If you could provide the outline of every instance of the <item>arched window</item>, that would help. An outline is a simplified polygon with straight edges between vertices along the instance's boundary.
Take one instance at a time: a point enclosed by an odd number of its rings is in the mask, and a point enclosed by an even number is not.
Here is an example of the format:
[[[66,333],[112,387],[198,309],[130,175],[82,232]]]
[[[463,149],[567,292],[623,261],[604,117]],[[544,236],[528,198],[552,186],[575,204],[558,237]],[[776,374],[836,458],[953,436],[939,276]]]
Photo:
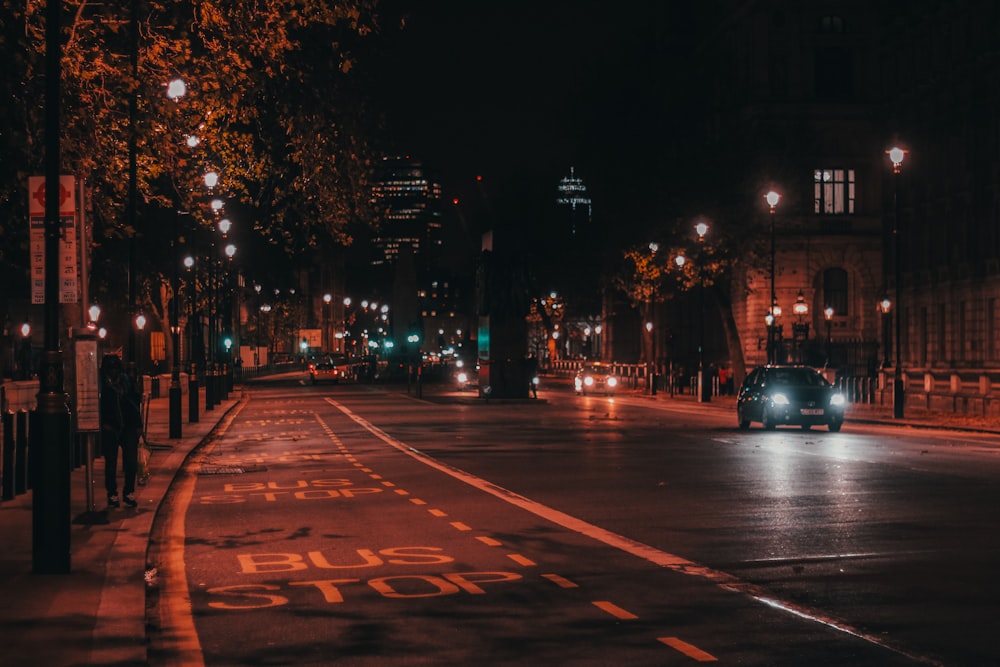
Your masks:
[[[835,316],[842,317],[848,315],[848,276],[847,271],[841,268],[830,268],[823,271],[823,288],[824,304],[833,308]]]

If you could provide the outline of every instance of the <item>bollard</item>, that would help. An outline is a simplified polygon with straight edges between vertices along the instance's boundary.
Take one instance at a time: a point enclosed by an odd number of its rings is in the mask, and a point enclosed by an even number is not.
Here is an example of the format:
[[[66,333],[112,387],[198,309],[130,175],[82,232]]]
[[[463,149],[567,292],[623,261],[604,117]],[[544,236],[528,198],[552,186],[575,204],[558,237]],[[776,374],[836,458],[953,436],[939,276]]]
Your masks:
[[[15,494],[23,494],[33,486],[28,477],[27,457],[28,453],[28,410],[19,410],[16,414],[16,421],[15,436],[16,440],[15,463]]]
[[[14,429],[14,417],[13,413],[5,411],[2,416],[3,425],[2,478],[1,489],[2,487],[2,500],[9,500],[15,498],[15,452]]]

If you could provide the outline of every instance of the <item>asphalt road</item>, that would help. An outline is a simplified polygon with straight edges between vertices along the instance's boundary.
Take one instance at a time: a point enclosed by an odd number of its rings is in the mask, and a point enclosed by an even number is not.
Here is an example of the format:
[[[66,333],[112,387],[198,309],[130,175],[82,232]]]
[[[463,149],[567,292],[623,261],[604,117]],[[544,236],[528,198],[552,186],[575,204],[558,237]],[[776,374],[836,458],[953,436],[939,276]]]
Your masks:
[[[426,393],[420,399],[376,386],[310,386],[284,385],[252,387],[247,403],[177,478],[154,529],[152,559],[160,573],[150,592],[151,664],[222,665],[526,665],[683,665],[709,661],[743,665],[996,665],[997,592],[1000,447],[981,435],[850,424],[836,434],[819,429],[740,432],[729,410],[631,397],[578,397],[562,391],[542,392],[543,401],[477,403]]]

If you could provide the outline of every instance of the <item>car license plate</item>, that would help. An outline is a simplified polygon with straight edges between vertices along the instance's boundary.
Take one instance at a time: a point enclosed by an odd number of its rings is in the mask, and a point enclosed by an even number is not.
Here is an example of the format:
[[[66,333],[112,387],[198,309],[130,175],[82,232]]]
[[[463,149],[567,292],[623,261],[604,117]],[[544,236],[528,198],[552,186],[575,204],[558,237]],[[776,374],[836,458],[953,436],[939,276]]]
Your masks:
[[[803,415],[814,416],[821,415],[825,414],[823,409],[808,408],[806,409],[801,409],[800,413]]]

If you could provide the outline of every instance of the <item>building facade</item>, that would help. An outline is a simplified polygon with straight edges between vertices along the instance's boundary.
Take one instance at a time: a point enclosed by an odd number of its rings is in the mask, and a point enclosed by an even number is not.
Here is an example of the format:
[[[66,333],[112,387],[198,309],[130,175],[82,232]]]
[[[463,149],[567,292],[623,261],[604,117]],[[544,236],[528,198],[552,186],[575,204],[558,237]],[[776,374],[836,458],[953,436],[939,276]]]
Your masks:
[[[710,64],[704,92],[712,102],[704,124],[709,149],[727,170],[722,212],[727,224],[753,229],[755,241],[734,269],[732,287],[732,316],[739,343],[730,361],[745,368],[768,361],[768,342],[777,336],[781,359],[828,366],[843,376],[875,378],[872,400],[883,400],[898,352],[909,401],[926,407],[950,407],[996,413],[998,406],[994,388],[1000,369],[1000,185],[998,100],[1000,5],[981,1],[874,3],[848,1],[805,3],[765,0],[727,3],[702,54]],[[886,151],[895,144],[906,150],[897,175]],[[764,319],[771,308],[771,283],[781,315],[770,329]],[[783,195],[772,213],[763,197],[770,189]],[[772,234],[774,241],[774,277],[768,255]],[[898,307],[900,322],[899,349],[894,330]],[[807,306],[802,315],[792,313],[797,303]]]
[[[408,157],[385,157],[382,161],[373,185],[373,204],[379,216],[377,233],[373,241],[373,253],[371,260],[372,265],[395,264],[403,247],[411,248],[420,265],[428,265],[435,260],[442,245],[442,189],[439,179],[421,162]]]

